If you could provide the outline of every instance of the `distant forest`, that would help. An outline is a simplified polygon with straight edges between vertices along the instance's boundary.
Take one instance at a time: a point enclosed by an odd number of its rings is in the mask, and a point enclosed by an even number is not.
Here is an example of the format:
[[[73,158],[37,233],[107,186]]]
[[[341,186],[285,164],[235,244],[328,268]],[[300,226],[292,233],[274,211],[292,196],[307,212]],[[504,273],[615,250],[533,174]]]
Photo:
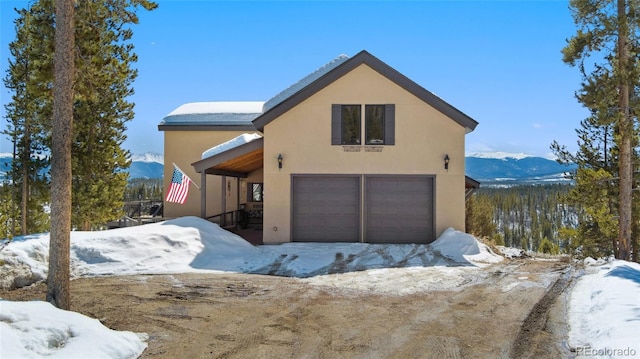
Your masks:
[[[505,246],[525,249],[534,251],[539,250],[541,244],[545,239],[550,242],[561,251],[567,246],[558,236],[559,230],[563,227],[573,228],[577,226],[580,211],[566,204],[564,197],[573,186],[565,184],[552,184],[548,185],[536,185],[518,186],[503,188],[481,188],[474,194],[477,201],[491,204],[483,210],[493,210],[493,221],[497,233],[492,239],[499,244],[504,243]]]
[[[161,178],[148,179],[140,178],[129,179],[124,195],[124,202],[137,201],[141,200],[162,201],[163,193],[163,179]]]

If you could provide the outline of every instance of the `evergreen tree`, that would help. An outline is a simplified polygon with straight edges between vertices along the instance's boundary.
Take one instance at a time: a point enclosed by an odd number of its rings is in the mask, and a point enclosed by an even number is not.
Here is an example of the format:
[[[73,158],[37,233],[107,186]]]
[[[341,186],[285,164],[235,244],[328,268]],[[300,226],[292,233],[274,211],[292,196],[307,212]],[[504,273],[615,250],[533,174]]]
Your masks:
[[[130,67],[137,58],[129,41],[133,35],[129,25],[138,22],[134,12],[118,2],[110,1],[86,1],[80,3],[76,9],[77,15],[76,32],[79,39],[78,49],[74,111],[74,128],[73,225],[84,230],[90,230],[122,214],[124,190],[127,184],[127,173],[121,170],[128,168],[130,154],[121,147],[125,139],[126,123],[134,118],[133,105],[125,99],[133,94],[132,84],[138,72]],[[142,5],[150,9],[156,5],[143,1],[129,1],[131,5]]]
[[[13,92],[12,101],[6,105],[9,127],[3,133],[14,140],[14,156],[10,173],[15,190],[13,199],[22,204],[12,209],[12,219],[20,223],[20,231],[11,233],[15,235],[46,231],[50,219],[44,208],[49,201],[49,182],[45,172],[49,162],[46,153],[45,138],[46,132],[43,128],[41,119],[43,104],[40,100],[43,89],[36,81],[42,78],[42,72],[52,74],[39,54],[43,50],[50,33],[36,31],[40,24],[46,23],[51,19],[40,7],[35,7],[29,11],[25,10],[18,11],[19,15],[15,22],[17,38],[8,46],[12,56],[4,82],[5,86]]]
[[[155,3],[144,0],[92,0],[74,3],[75,22],[74,31],[75,38],[73,115],[74,119],[72,142],[73,227],[88,230],[119,216],[122,210],[122,200],[127,181],[125,170],[129,164],[129,153],[120,147],[125,139],[126,122],[133,119],[133,104],[125,99],[133,93],[132,85],[137,73],[130,65],[137,60],[130,42],[132,35],[131,25],[139,21],[134,11],[140,6],[150,10],[156,7]],[[26,200],[41,204],[47,197],[46,186],[35,192],[36,179],[46,184],[42,171],[52,145],[51,132],[52,105],[54,9],[52,0],[38,0],[27,10],[20,10],[17,40],[13,42],[15,65],[4,80],[13,86],[15,96],[8,107],[12,123],[9,135],[16,140],[18,159],[12,172]]]
[[[466,202],[466,232],[478,237],[491,238],[495,238],[496,234],[496,224],[493,222],[494,208],[488,197],[484,195],[476,193],[471,196]]]
[[[56,0],[55,46],[53,107],[52,162],[51,168],[52,184],[51,226],[50,235],[49,266],[46,300],[58,308],[70,311],[70,241],[71,219],[71,176],[72,172],[71,163],[71,150],[73,115],[74,50],[74,0]]]
[[[638,111],[637,88],[640,81],[640,71],[638,71],[639,44],[636,40],[640,34],[640,4],[634,0],[599,1],[591,0],[571,0],[570,4],[573,17],[579,28],[576,35],[569,40],[567,45],[563,50],[563,61],[571,65],[579,67],[584,79],[581,90],[577,95],[579,101],[592,111],[595,127],[603,127],[612,126],[617,152],[616,157],[604,158],[605,169],[609,160],[616,162],[617,172],[617,200],[618,234],[613,250],[617,258],[631,260],[632,251],[638,246],[632,242],[636,236],[632,235],[634,206],[633,202],[634,172],[634,149],[637,144],[637,133],[635,125]],[[604,167],[597,165],[596,169]]]

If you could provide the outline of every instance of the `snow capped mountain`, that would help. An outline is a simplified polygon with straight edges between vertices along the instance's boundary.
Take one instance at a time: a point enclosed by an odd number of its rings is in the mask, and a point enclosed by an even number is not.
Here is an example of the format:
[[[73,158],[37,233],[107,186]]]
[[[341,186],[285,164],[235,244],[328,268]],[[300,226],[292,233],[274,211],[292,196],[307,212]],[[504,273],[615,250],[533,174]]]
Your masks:
[[[477,152],[471,153],[466,155],[466,157],[480,158],[489,159],[499,159],[503,160],[509,158],[520,160],[529,157],[534,157],[523,153],[518,153],[496,152]]]
[[[477,180],[486,185],[499,184],[530,184],[553,183],[567,183],[566,173],[575,170],[576,166],[574,165],[565,166],[551,159],[531,156],[524,154],[514,154],[499,152],[472,154],[466,157],[465,162],[467,175]]]
[[[133,154],[131,157],[132,162],[128,170],[129,174],[129,178],[147,178],[145,179],[159,178],[163,178],[164,162],[164,158],[162,154],[154,153],[145,153],[143,154]]]
[[[564,166],[551,159],[527,155],[522,153],[518,154],[501,152],[480,152],[468,155],[465,160],[467,175],[479,181],[484,185],[492,185],[497,184],[501,185],[550,183],[567,182],[565,173],[575,170],[576,166]],[[150,179],[163,177],[164,167],[164,159],[162,154],[152,153],[133,154],[131,166],[128,170],[130,178],[145,178]],[[11,155],[0,154],[0,181],[4,181],[11,164]]]
[[[145,178],[150,179],[163,177],[164,164],[164,159],[162,154],[152,153],[146,153],[144,154],[134,154],[130,157],[132,161],[130,167],[127,171],[129,174],[129,178]],[[11,154],[0,153],[0,182],[6,180],[7,173],[10,169],[13,155]]]
[[[133,154],[131,157],[132,162],[153,162],[161,164],[164,164],[164,158],[162,154],[147,152],[149,153],[139,154]]]

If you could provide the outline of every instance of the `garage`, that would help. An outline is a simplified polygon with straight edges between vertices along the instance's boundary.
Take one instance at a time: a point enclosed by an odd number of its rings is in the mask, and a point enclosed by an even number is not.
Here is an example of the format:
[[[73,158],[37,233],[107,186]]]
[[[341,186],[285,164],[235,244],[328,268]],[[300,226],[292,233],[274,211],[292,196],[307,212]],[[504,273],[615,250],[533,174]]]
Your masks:
[[[434,176],[394,175],[355,175],[347,176],[297,175],[292,177],[293,215],[292,236],[293,241],[302,242],[359,242],[364,228],[364,241],[371,243],[430,243],[435,239],[434,222]],[[361,195],[361,183],[364,183],[364,196]],[[365,214],[361,216],[361,207]]]
[[[358,242],[360,238],[360,176],[332,176],[312,175],[310,176],[293,176],[292,181],[293,206],[292,211],[293,218],[292,235],[292,240],[298,242]]]
[[[430,243],[435,239],[434,222],[434,203],[433,186],[434,180],[432,176],[399,176],[365,176],[365,241],[371,243]]]

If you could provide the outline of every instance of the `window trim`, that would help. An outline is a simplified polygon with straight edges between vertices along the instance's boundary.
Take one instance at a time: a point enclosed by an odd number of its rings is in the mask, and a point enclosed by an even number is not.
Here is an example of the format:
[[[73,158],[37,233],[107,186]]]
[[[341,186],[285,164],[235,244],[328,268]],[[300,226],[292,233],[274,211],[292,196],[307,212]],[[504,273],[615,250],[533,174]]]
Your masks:
[[[262,182],[249,182],[247,188],[247,202],[261,203],[264,202],[264,183]],[[254,193],[254,185],[259,185],[260,187],[260,197],[261,199],[259,201],[255,200]]]
[[[385,116],[387,111],[385,105],[375,104],[366,104],[364,114],[364,131],[365,135],[364,144],[367,145],[385,145],[386,143],[385,129],[386,125],[386,121]],[[382,142],[372,142],[373,139],[369,139],[370,120],[368,108],[381,107],[382,109],[381,139],[374,139]]]
[[[383,144],[363,143],[363,130],[364,132],[364,138],[366,143],[366,120],[362,120],[363,113],[361,109],[360,132],[360,143],[356,144],[347,144],[343,143],[342,134],[343,136],[342,113],[342,106],[352,106],[347,104],[332,104],[331,113],[331,145],[338,146],[374,146],[378,145],[383,146],[390,146],[395,145],[395,104],[369,104],[374,105],[384,106],[383,125]],[[366,113],[366,108],[367,104],[364,104]],[[362,122],[365,122],[364,127]],[[363,106],[361,103],[359,106]]]

